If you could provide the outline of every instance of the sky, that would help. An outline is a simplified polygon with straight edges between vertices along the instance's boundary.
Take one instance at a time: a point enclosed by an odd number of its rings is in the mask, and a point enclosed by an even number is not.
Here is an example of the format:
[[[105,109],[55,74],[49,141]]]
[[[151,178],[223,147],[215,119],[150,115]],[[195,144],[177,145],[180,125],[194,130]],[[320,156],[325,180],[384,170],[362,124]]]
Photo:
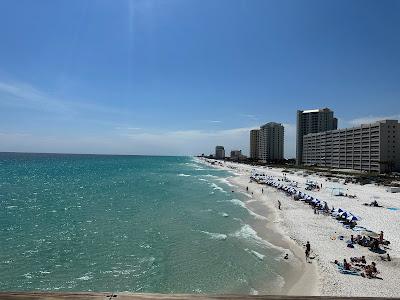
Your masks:
[[[145,0],[141,1],[129,0],[1,0],[0,5],[0,151],[168,155],[192,155],[213,152],[216,145],[224,145],[226,150],[241,149],[247,155],[249,148],[249,130],[271,121],[282,123],[285,127],[285,158],[295,157],[296,110],[330,107],[339,119],[339,127],[344,128],[384,118],[400,119],[400,1],[379,0],[375,1],[265,0]]]

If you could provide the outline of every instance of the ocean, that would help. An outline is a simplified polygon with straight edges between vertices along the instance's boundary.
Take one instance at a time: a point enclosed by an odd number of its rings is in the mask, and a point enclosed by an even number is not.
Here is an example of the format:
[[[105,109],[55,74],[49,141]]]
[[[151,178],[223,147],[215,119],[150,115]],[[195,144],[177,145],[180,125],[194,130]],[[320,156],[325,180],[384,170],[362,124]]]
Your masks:
[[[173,293],[235,293],[250,294],[270,292],[283,284],[280,263],[281,252],[259,237],[252,226],[257,217],[243,205],[248,196],[239,191],[226,180],[232,173],[207,166],[190,157],[125,156],[0,153],[0,291],[79,291],[144,292]]]

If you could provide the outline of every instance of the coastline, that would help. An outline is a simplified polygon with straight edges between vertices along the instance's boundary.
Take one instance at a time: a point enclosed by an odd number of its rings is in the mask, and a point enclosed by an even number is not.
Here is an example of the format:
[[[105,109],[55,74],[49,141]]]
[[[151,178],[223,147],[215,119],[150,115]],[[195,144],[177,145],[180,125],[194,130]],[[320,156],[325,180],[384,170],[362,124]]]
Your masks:
[[[289,254],[288,264],[285,265],[285,283],[281,292],[282,295],[310,296],[315,296],[319,295],[318,286],[318,270],[315,263],[309,264],[305,262],[304,248],[286,234],[286,228],[275,202],[269,199],[270,193],[275,191],[264,188],[264,193],[261,193],[261,187],[255,182],[250,183],[247,175],[237,175],[227,179],[245,193],[247,187],[249,187],[249,193],[253,192],[251,200],[245,202],[247,208],[257,215],[266,216],[265,221],[258,225],[252,224],[258,235],[273,245],[280,248],[284,249],[284,252]]]
[[[333,183],[322,175],[314,174],[306,177],[299,173],[285,175],[289,180],[298,182],[300,191],[327,202],[330,207],[342,208],[362,218],[357,222],[360,227],[376,232],[385,231],[385,238],[390,241],[390,245],[384,249],[386,253],[390,253],[391,261],[382,260],[382,255],[372,252],[366,247],[356,245],[352,248],[346,247],[346,241],[350,239],[350,235],[358,235],[357,231],[346,228],[334,218],[321,214],[315,214],[312,208],[302,201],[296,201],[274,188],[249,181],[251,171],[255,169],[269,176],[283,180],[283,169],[275,168],[257,167],[230,162],[211,165],[236,173],[228,180],[242,191],[246,192],[246,186],[249,186],[249,193],[253,192],[252,199],[246,202],[246,207],[256,214],[268,217],[267,225],[263,227],[258,226],[254,228],[260,236],[275,245],[290,250],[301,262],[300,268],[294,264],[292,269],[288,274],[282,293],[288,295],[308,295],[362,297],[397,297],[400,293],[400,240],[398,232],[400,232],[400,195],[387,193],[384,187],[375,184],[361,185],[352,183],[344,184],[343,180]],[[336,265],[332,263],[335,259],[340,261],[364,255],[368,263],[376,262],[378,271],[378,279],[370,279],[359,276],[340,273]],[[309,240],[311,244],[312,264],[305,263],[303,246]],[[305,191],[306,180],[313,180],[324,185],[317,191]],[[333,188],[339,188],[357,197],[353,199],[344,196],[340,197],[334,195]],[[384,207],[378,208],[364,206],[375,198]],[[282,204],[282,211],[277,208],[278,199]],[[261,188],[265,190],[261,195]]]
[[[252,197],[244,202],[247,209],[257,216],[261,216],[262,220],[251,224],[253,228],[259,236],[268,242],[273,246],[282,249],[282,253],[289,253],[289,258],[282,266],[284,274],[284,287],[277,293],[281,295],[312,296],[316,296],[320,295],[318,284],[319,280],[318,268],[316,263],[305,263],[304,247],[298,243],[287,234],[288,227],[286,228],[279,210],[277,208],[276,201],[271,201],[270,197],[272,193],[277,193],[271,187],[264,187],[264,193],[261,193],[261,186],[254,182],[249,183],[249,178],[250,174],[246,172],[235,172],[235,174],[227,179],[229,183],[236,187],[238,192],[246,193],[246,187],[249,188],[248,194]],[[213,166],[228,171],[233,171],[229,167]],[[200,162],[212,166],[204,161]]]

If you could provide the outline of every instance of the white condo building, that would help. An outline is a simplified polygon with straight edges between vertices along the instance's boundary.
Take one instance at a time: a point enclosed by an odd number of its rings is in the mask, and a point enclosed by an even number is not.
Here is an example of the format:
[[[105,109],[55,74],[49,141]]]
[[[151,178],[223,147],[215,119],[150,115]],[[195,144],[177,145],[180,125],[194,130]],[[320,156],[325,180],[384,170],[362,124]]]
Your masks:
[[[327,131],[309,134],[303,136],[303,153],[302,160],[305,165],[317,165],[332,168],[347,169],[351,169],[370,172],[375,172],[400,171],[400,125],[397,120],[384,120],[369,124],[364,124],[358,127]]]

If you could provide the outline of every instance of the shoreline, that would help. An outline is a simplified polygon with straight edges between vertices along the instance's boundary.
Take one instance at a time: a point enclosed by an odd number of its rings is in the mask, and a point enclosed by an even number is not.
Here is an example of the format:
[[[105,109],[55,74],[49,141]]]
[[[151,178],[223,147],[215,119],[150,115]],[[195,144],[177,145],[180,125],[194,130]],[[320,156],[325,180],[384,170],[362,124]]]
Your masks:
[[[305,262],[304,248],[293,239],[287,235],[282,218],[274,202],[269,199],[270,194],[275,192],[272,188],[264,186],[264,193],[261,193],[261,187],[255,182],[249,182],[250,174],[236,173],[227,178],[228,182],[238,189],[238,191],[243,193],[252,193],[250,198],[244,202],[247,209],[263,218],[263,221],[253,222],[252,226],[259,236],[275,247],[283,249],[282,251],[289,254],[289,258],[282,268],[285,282],[279,293],[280,295],[297,296],[319,296],[319,278],[318,269],[315,263],[310,264]],[[213,167],[219,168],[228,171],[232,171],[229,167],[214,166],[204,161],[201,162]],[[250,190],[246,192],[246,187]]]
[[[285,283],[281,291],[281,295],[312,296],[319,296],[318,285],[318,271],[315,263],[309,264],[305,262],[304,248],[285,234],[286,229],[282,227],[281,217],[275,203],[268,198],[270,192],[274,190],[264,187],[264,194],[261,193],[261,187],[255,182],[249,183],[249,178],[245,175],[236,175],[227,179],[228,181],[240,189],[245,193],[247,185],[249,188],[249,193],[253,192],[251,200],[245,201],[246,208],[250,210],[254,213],[263,217],[267,216],[263,222],[257,226],[252,224],[254,229],[258,235],[273,245],[280,248],[284,249],[284,252],[289,254],[288,263],[284,271],[284,275]]]
[[[261,237],[272,243],[292,251],[302,262],[304,273],[298,271],[294,267],[287,277],[289,281],[285,285],[282,292],[287,295],[367,297],[397,297],[400,293],[400,224],[400,195],[386,192],[385,187],[374,184],[363,185],[350,183],[345,183],[343,179],[332,181],[323,175],[315,174],[304,176],[303,172],[282,173],[283,168],[275,168],[245,165],[232,162],[218,162],[213,165],[207,160],[199,160],[211,166],[233,172],[235,176],[230,177],[230,181],[241,189],[245,191],[247,186],[254,197],[245,203],[247,208],[257,214],[268,217],[267,226],[254,228],[259,233]],[[266,185],[261,185],[255,182],[249,183],[250,174],[254,169],[283,182],[284,174],[289,181],[299,183],[296,189],[322,201],[326,201],[330,208],[342,208],[358,217],[357,226],[354,230],[347,228],[330,215],[315,213],[311,206],[303,201],[296,201],[291,197],[286,196],[283,192]],[[378,270],[377,279],[370,279],[360,276],[360,272],[354,275],[342,274],[333,261],[365,256],[367,263],[375,262]],[[368,230],[377,233],[384,231],[384,237],[391,242],[388,246],[383,247],[384,253],[373,253],[369,248],[355,244],[352,248],[347,247],[347,242],[350,238]],[[304,245],[309,240],[311,245],[312,264],[305,264]],[[305,189],[308,179],[321,184],[320,189],[309,191]],[[382,206],[378,208],[363,204],[377,199]],[[342,196],[336,195],[333,191],[338,189],[344,192]],[[386,253],[390,254],[391,261],[384,260]],[[282,205],[282,211],[277,208],[278,199]],[[344,193],[355,196],[354,198],[346,197]],[[261,188],[265,190],[261,195]]]

